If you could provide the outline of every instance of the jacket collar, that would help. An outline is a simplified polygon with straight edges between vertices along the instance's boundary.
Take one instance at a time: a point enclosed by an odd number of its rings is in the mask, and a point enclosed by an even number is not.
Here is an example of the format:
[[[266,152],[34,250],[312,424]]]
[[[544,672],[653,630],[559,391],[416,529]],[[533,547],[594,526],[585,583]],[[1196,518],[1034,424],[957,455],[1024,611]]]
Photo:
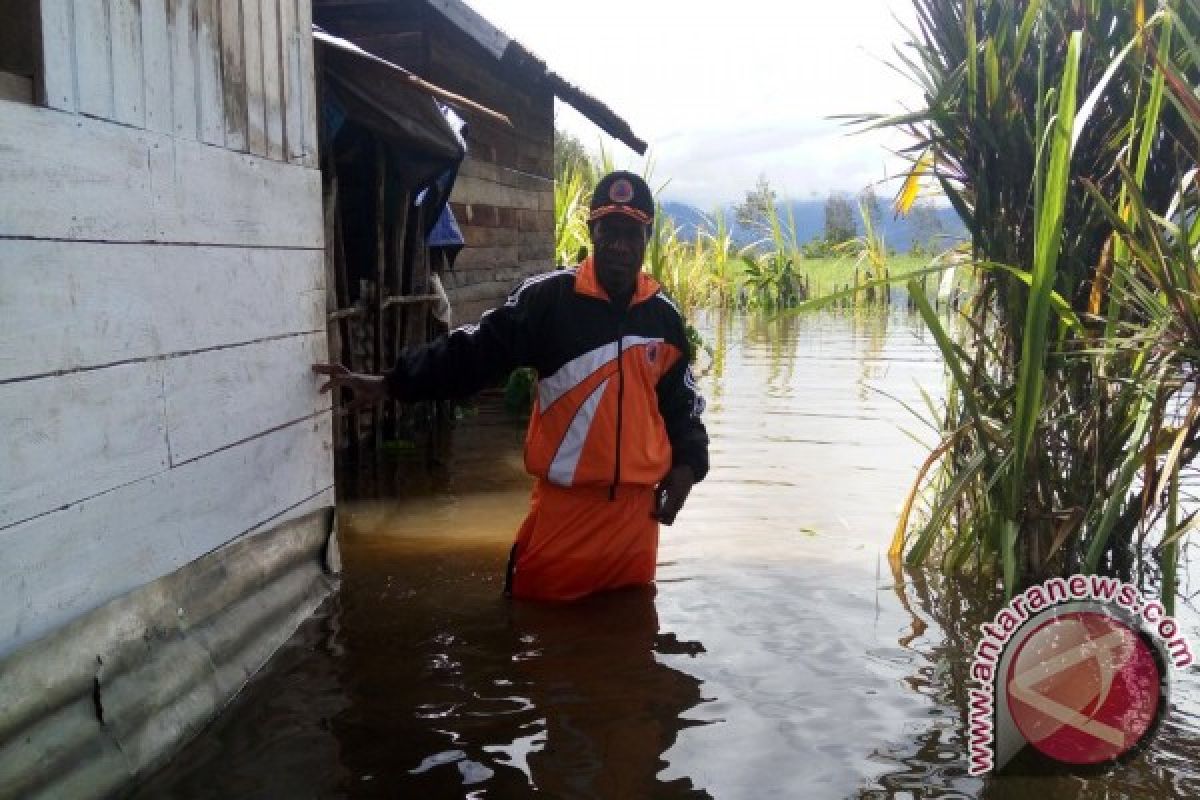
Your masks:
[[[579,266],[576,273],[574,288],[577,293],[612,302],[596,275],[592,256],[588,256]],[[661,286],[658,281],[643,271],[639,273],[636,288],[630,305],[636,305],[650,299],[660,290]]]

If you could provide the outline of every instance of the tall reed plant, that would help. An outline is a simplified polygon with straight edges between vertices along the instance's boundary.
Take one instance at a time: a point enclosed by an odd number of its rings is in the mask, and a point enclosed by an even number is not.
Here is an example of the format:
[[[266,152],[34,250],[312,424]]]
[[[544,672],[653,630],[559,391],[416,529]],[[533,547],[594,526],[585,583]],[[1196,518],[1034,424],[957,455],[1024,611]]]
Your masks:
[[[1184,88],[1197,83],[1197,53],[1185,31],[1198,29],[1195,0],[1165,5],[1149,16],[1140,0],[914,0],[918,22],[904,66],[925,91],[926,107],[900,116],[863,118],[871,124],[899,127],[910,135],[913,169],[899,202],[911,203],[920,180],[932,181],[950,200],[970,232],[976,289],[953,326],[933,312],[921,294],[917,304],[947,363],[950,389],[941,426],[944,438],[921,470],[898,526],[892,551],[914,564],[933,561],[949,569],[973,568],[998,575],[1008,593],[1048,575],[1083,570],[1129,575],[1146,565],[1147,541],[1169,513],[1178,514],[1162,470],[1176,474],[1196,453],[1193,428],[1176,410],[1196,391],[1180,349],[1162,332],[1188,326],[1189,310],[1162,287],[1164,274],[1182,280],[1184,240],[1168,226],[1196,219],[1195,196],[1184,191],[1196,164],[1196,139],[1183,103],[1165,90],[1174,74]],[[922,492],[929,498],[924,515],[912,514]]]

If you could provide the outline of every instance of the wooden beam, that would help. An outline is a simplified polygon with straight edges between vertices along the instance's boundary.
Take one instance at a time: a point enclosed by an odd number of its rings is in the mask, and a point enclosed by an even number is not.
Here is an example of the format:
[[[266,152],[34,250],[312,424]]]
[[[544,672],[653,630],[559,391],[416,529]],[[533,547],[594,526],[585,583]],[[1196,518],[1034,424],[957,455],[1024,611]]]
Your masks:
[[[315,30],[312,37],[328,46],[351,52],[360,57],[377,63],[394,72],[399,80],[406,82],[412,88],[442,100],[451,105],[467,111],[472,111],[511,127],[512,123],[508,117],[481,104],[429,82],[411,72],[363,49],[347,40]]]
[[[384,363],[383,298],[385,292],[386,248],[387,222],[386,207],[387,195],[386,191],[387,157],[386,150],[381,139],[375,138],[375,233],[376,255],[375,289],[371,296],[374,337],[373,372],[381,375],[385,369]],[[375,451],[377,455],[382,448],[383,438],[383,409],[376,405],[372,415],[373,420]]]

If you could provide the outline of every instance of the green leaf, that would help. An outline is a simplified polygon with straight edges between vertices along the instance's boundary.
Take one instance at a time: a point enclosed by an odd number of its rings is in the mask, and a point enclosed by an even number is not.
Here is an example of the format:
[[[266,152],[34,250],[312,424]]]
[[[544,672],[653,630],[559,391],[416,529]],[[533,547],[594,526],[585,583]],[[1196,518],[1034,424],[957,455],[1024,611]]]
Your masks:
[[[1059,107],[1055,123],[1042,205],[1039,210],[1035,239],[1031,289],[1027,307],[1017,385],[1014,432],[1014,460],[1009,494],[1011,509],[1020,507],[1025,466],[1041,407],[1044,379],[1043,366],[1046,352],[1048,317],[1061,239],[1064,212],[1068,190],[1071,155],[1071,132],[1073,128],[1082,34],[1077,30],[1070,37],[1059,97]]]

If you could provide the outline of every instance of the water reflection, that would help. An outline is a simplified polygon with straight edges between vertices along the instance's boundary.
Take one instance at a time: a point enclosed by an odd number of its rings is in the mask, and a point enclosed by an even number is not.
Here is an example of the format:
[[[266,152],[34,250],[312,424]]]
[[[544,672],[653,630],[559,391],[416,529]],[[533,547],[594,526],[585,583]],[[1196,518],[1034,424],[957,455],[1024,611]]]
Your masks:
[[[404,464],[380,464],[361,488],[384,495],[403,489],[411,495],[401,502],[376,497],[345,504],[340,519],[345,566],[344,586],[234,702],[227,712],[173,763],[138,790],[134,797],[525,797],[536,789],[555,797],[708,797],[687,778],[659,780],[667,753],[682,730],[701,723],[688,717],[703,700],[700,681],[662,662],[664,658],[692,660],[705,654],[704,646],[660,626],[655,587],[607,593],[576,604],[552,606],[506,601],[500,591],[507,548],[526,507],[528,480],[519,466],[520,426],[487,403],[455,432],[460,439],[449,463],[453,489],[430,493],[402,480]]]
[[[918,320],[902,315],[820,314],[775,319],[719,312],[696,320],[713,353],[702,387],[708,398],[714,470],[693,493],[679,522],[662,534],[657,592],[621,592],[566,607],[510,604],[499,593],[508,547],[526,509],[529,485],[521,460],[522,426],[486,403],[460,421],[443,469],[430,478],[417,455],[380,464],[359,487],[359,499],[341,504],[344,587],[194,745],[137,793],[135,797],[549,797],[1067,798],[1200,796],[1196,670],[1176,682],[1174,711],[1151,751],[1116,775],[1088,781],[1061,777],[977,779],[965,774],[966,660],[995,594],[934,572],[892,568],[885,554],[899,506],[926,451],[900,429],[920,429],[906,410],[943,385],[941,365]],[[1181,621],[1195,644],[1200,628],[1193,613]]]
[[[531,783],[555,797],[708,797],[707,793],[695,789],[687,777],[663,783],[656,777],[668,763],[661,756],[673,745],[681,728],[704,723],[689,720],[686,712],[702,702],[700,682],[684,672],[667,667],[656,659],[656,652],[694,657],[705,650],[698,641],[680,641],[672,634],[660,634],[653,587],[611,593],[567,607],[517,603],[513,614],[514,626],[526,648],[516,656],[534,706],[545,714],[544,747],[528,756]]]
[[[505,479],[492,463],[493,481],[503,489],[445,500],[412,500],[400,515],[386,502],[356,505],[345,534],[347,579],[340,602],[346,649],[340,660],[342,681],[352,700],[350,709],[332,721],[344,765],[361,780],[340,787],[354,797],[391,797],[398,787],[426,797],[454,797],[485,789],[489,796],[522,796],[535,787],[563,797],[700,797],[687,780],[658,783],[662,755],[688,723],[686,711],[701,702],[699,681],[658,661],[659,654],[701,654],[704,647],[660,630],[653,587],[609,593],[567,606],[511,603],[499,595],[507,544],[524,511],[527,481],[514,474]],[[487,437],[488,422],[473,420],[473,440]],[[493,417],[489,424],[502,438],[507,425]],[[485,465],[457,461],[459,472]]]

